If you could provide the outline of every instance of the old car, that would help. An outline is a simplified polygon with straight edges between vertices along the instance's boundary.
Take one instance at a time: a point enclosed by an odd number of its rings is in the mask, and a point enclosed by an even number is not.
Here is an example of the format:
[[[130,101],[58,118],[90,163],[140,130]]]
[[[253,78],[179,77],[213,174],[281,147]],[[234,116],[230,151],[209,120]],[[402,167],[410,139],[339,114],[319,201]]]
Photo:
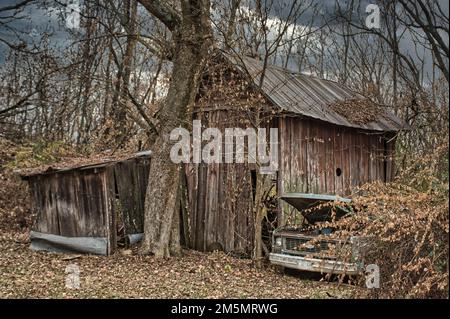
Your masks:
[[[327,195],[296,193],[287,193],[280,198],[293,206],[301,213],[306,222],[299,226],[286,226],[275,229],[272,235],[272,250],[269,257],[271,263],[277,265],[300,270],[334,274],[358,275],[363,271],[362,254],[362,238],[355,236],[344,238],[336,238],[332,235],[334,229],[327,227],[314,227],[315,223],[331,220],[331,205],[322,205],[330,201],[340,203],[333,209],[336,218],[340,218],[352,212],[350,199],[332,195]]]

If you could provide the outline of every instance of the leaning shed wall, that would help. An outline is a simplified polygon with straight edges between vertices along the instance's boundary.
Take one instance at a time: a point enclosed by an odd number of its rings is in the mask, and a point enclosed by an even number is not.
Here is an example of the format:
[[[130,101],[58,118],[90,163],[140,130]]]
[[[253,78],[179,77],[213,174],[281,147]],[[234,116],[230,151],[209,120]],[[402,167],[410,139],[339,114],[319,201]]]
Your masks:
[[[32,249],[62,252],[80,252],[109,255],[116,251],[118,240],[118,234],[124,238],[126,243],[134,240],[143,233],[143,221],[145,194],[148,180],[150,160],[141,156],[125,160],[59,170],[24,176],[28,180],[31,192],[33,209],[36,214],[36,218],[31,229],[30,237]]]
[[[115,194],[113,173],[111,169],[106,167],[78,170],[73,170],[66,172],[33,176],[29,178],[29,182],[36,219],[30,234],[31,248],[58,251],[83,250],[90,253],[105,254],[110,254],[116,249],[116,232],[110,230],[115,226],[115,215],[111,213],[113,211]]]

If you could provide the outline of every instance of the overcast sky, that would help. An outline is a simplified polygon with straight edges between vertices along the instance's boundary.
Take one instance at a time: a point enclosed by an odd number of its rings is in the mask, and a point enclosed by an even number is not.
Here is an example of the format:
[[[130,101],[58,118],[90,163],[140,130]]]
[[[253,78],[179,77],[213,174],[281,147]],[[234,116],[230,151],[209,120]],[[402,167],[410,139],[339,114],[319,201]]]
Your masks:
[[[66,10],[62,6],[58,5],[52,0],[42,0],[26,6],[23,12],[19,13],[20,19],[7,24],[7,27],[0,23],[0,38],[4,39],[10,42],[17,42],[17,35],[19,35],[21,40],[29,44],[40,41],[43,32],[51,34],[50,39],[51,45],[56,48],[64,48],[68,43],[68,34],[64,18]],[[323,17],[329,17],[335,7],[335,0],[324,0],[320,2],[322,9]],[[314,14],[313,10],[309,10],[299,19],[298,24],[309,24],[310,20]],[[407,36],[400,44],[403,50],[413,52],[413,47]],[[0,63],[4,62],[7,49],[5,44],[0,42]],[[23,1],[24,0],[2,0],[0,6],[3,7]],[[364,11],[365,7],[363,4],[360,12],[354,15],[359,18],[364,18],[366,14]],[[12,12],[0,12],[0,21],[4,23],[7,20],[6,15]],[[314,23],[317,26],[323,22],[323,18],[315,16]],[[448,13],[448,0],[441,0],[442,6]],[[277,10],[276,14],[281,18],[287,13],[282,10]],[[59,0],[62,2],[74,2],[77,0]],[[425,56],[426,61],[431,61],[431,56]],[[377,1],[363,0],[366,4]],[[21,32],[16,35],[13,30]],[[426,69],[430,69],[430,64],[429,62]],[[345,5],[345,0],[340,2]]]
[[[18,19],[8,23],[7,26],[0,25],[0,37],[11,43],[15,43],[23,41],[29,44],[40,41],[41,37],[44,32],[51,35],[50,41],[54,47],[65,47],[67,43],[68,34],[62,19],[60,19],[62,11],[60,7],[55,5],[53,7],[46,4],[54,1],[37,1],[24,7],[22,11],[17,14]],[[5,54],[9,48],[4,43],[0,43],[0,64],[4,61]],[[0,7],[6,7],[24,1],[22,0],[1,0]],[[9,11],[7,12],[0,12],[0,21],[10,21],[6,17],[13,12]]]

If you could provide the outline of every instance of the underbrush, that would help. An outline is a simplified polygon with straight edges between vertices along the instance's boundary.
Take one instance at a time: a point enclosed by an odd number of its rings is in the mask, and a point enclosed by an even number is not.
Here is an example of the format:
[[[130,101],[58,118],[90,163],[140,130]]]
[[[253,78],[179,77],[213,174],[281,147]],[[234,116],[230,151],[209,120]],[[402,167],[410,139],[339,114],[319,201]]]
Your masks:
[[[448,175],[448,141],[429,155],[416,158],[414,165],[402,171],[392,184],[374,183],[365,185],[353,199],[352,208],[354,212],[339,220],[323,223],[318,227],[332,227],[336,229],[334,236],[339,237],[361,236],[364,240],[364,264],[375,264],[380,269],[380,288],[370,290],[369,295],[376,298],[448,298],[449,264],[449,198]],[[350,259],[351,251],[343,259]]]

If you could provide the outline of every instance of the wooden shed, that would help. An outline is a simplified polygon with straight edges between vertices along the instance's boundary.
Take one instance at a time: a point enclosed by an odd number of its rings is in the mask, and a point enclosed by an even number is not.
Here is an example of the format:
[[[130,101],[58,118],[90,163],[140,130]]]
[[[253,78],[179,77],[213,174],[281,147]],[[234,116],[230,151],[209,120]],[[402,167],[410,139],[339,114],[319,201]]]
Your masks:
[[[22,175],[22,178],[28,181],[30,188],[33,206],[36,217],[30,233],[31,248],[37,250],[44,250],[56,252],[79,252],[106,255],[112,254],[120,243],[127,245],[141,239],[143,232],[143,221],[145,193],[148,182],[150,159],[150,152],[143,152],[129,158],[118,160],[103,160],[99,162],[47,170]]]
[[[375,104],[363,96],[335,82],[269,65],[265,69],[262,61],[250,57],[236,58],[221,52],[206,69],[193,112],[195,119],[201,120],[202,127],[230,128],[235,127],[248,127],[255,124],[278,129],[278,171],[272,176],[278,197],[291,192],[348,195],[357,187],[368,182],[377,181],[390,182],[394,173],[393,159],[396,133],[406,127],[404,123],[386,107]],[[190,218],[190,247],[201,250],[220,249],[249,255],[253,251],[255,182],[258,169],[254,164],[243,163],[225,164],[214,163],[209,164],[186,164]],[[289,208],[279,202],[277,217],[278,227],[286,222],[284,218]]]

